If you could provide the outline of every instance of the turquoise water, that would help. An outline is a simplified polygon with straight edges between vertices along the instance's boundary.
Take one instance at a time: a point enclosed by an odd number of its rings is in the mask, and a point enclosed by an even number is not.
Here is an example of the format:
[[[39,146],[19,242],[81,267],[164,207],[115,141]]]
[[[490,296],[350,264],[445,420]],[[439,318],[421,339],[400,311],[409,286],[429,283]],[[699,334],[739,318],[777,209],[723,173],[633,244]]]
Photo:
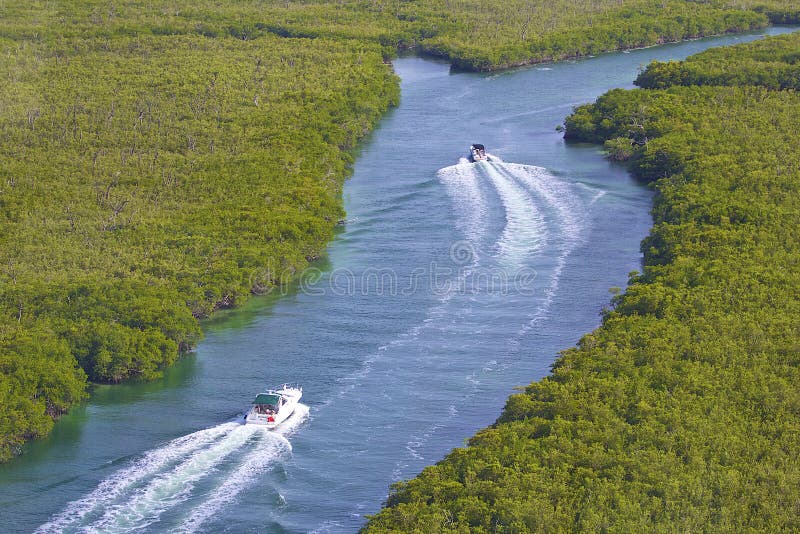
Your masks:
[[[706,48],[759,37],[755,35],[704,40],[488,75],[453,72],[443,63],[405,57],[394,62],[403,84],[402,101],[363,145],[345,195],[348,220],[322,260],[287,294],[255,299],[243,309],[222,315],[207,324],[207,336],[197,349],[156,383],[97,388],[92,400],[60,421],[50,438],[28,445],[23,456],[0,468],[0,531],[9,532],[54,531],[354,532],[364,523],[364,515],[378,511],[392,482],[411,477],[495,419],[513,388],[545,376],[557,353],[597,325],[611,287],[625,285],[628,272],[640,268],[639,243],[649,229],[651,192],[632,181],[623,168],[604,161],[597,147],[565,144],[555,129],[572,108],[614,87],[629,87],[639,66],[653,59],[681,58]],[[304,387],[304,408],[278,433],[240,425],[240,417],[257,391],[285,382],[298,382]],[[494,160],[471,165],[462,158],[470,142],[484,143]]]

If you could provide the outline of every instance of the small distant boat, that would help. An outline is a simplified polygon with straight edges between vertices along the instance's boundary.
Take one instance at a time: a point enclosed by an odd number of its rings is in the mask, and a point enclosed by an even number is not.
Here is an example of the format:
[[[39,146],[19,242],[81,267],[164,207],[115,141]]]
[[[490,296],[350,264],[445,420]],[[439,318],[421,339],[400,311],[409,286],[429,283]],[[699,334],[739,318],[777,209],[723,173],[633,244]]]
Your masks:
[[[490,160],[485,151],[484,145],[475,143],[470,146],[470,152],[469,159],[471,162],[484,161]]]
[[[265,426],[270,429],[274,429],[293,414],[302,396],[302,387],[291,387],[284,384],[281,388],[274,390],[271,389],[265,392],[258,394],[252,403],[253,405],[245,417],[245,423]]]

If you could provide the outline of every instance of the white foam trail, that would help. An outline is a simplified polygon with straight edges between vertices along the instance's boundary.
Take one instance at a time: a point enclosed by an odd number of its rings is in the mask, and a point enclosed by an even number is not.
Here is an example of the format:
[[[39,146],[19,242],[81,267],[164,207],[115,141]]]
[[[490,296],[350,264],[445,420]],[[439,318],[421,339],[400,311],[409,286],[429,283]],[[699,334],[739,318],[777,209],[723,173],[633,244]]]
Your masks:
[[[585,228],[585,211],[586,207],[580,196],[576,194],[574,186],[559,179],[541,167],[508,163],[498,163],[497,166],[524,185],[535,196],[546,201],[556,213],[561,226],[561,232],[569,242],[579,242],[583,237],[583,232]]]
[[[239,423],[232,422],[202,430],[176,439],[157,449],[148,452],[140,459],[101,482],[96,489],[83,498],[68,505],[66,509],[48,522],[38,528],[35,532],[61,532],[78,523],[89,514],[112,503],[120,496],[143,480],[153,476],[171,464],[212,443],[222,436],[241,426]]]
[[[145,487],[138,489],[123,502],[109,506],[101,518],[87,528],[103,532],[127,532],[145,527],[158,520],[161,514],[188,499],[196,483],[210,474],[217,465],[252,439],[267,430],[256,425],[245,425],[239,424],[220,440],[205,449],[197,451],[171,470],[159,474],[149,481]]]
[[[576,215],[584,210],[566,199],[576,199],[575,194],[563,187],[557,196],[542,185],[540,168],[521,165],[506,165],[507,172],[523,182],[531,190],[544,197],[549,204],[553,206],[559,217],[562,228],[561,234],[565,237],[557,247],[556,260],[550,277],[549,284],[543,290],[544,298],[534,312],[528,315],[528,321],[518,331],[516,340],[511,340],[516,351],[518,345],[518,340],[532,330],[540,321],[546,317],[559,286],[562,271],[566,265],[567,258],[577,245],[582,233],[582,219]],[[554,176],[547,174],[547,178],[552,180],[551,185],[557,182]]]
[[[210,497],[193,509],[180,527],[175,528],[172,532],[196,532],[210,518],[216,515],[220,510],[234,502],[240,493],[251,486],[258,478],[262,474],[278,460],[291,452],[291,445],[286,437],[292,434],[308,416],[309,408],[305,405],[299,403],[294,414],[288,419],[274,432],[265,432],[263,440],[249,453],[245,457],[241,464],[225,478],[224,482],[214,490]]]
[[[539,252],[546,244],[548,238],[546,225],[543,216],[536,208],[535,200],[531,194],[518,184],[499,171],[503,163],[494,158],[489,162],[479,162],[475,164],[490,178],[499,194],[506,213],[506,224],[502,234],[497,243],[500,258],[504,260],[511,267],[522,268],[525,259]]]
[[[498,162],[497,167],[510,178],[516,180],[535,196],[544,200],[557,215],[560,230],[553,233],[564,237],[555,244],[555,264],[548,284],[544,289],[544,298],[535,311],[528,316],[528,320],[517,333],[517,338],[521,338],[530,331],[547,315],[558,288],[562,272],[566,265],[567,258],[584,239],[585,231],[589,223],[586,214],[588,207],[606,192],[589,188],[595,194],[591,201],[587,204],[581,195],[576,194],[576,185],[565,182],[552,175],[540,167]]]
[[[457,213],[457,225],[467,239],[477,248],[483,238],[486,226],[487,210],[486,200],[479,184],[479,176],[473,164],[465,160],[461,163],[441,169],[437,173],[440,180],[446,186]]]
[[[216,467],[233,455],[235,468],[207,501],[212,509],[218,509],[232,500],[264,470],[292,448],[285,436],[293,432],[308,415],[308,407],[300,404],[297,411],[277,432],[270,431],[262,427],[232,422],[181,437],[147,453],[140,459],[101,482],[98,487],[85,497],[68,505],[66,510],[38,528],[36,532],[84,531],[89,532],[128,532],[145,528],[158,520],[162,514],[190,498],[197,482],[220,472]],[[208,516],[197,513],[189,524],[200,525]],[[236,457],[242,449],[245,454]],[[247,449],[252,444],[253,450]]]
[[[598,191],[592,198],[589,203],[589,205],[592,205],[605,195],[608,192],[604,191]]]

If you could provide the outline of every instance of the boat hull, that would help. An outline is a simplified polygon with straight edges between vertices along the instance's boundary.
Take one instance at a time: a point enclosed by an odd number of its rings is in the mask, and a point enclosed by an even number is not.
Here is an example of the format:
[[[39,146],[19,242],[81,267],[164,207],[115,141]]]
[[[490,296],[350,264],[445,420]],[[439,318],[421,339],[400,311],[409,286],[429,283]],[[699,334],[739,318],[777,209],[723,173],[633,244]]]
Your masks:
[[[265,413],[259,409],[259,405],[255,405],[246,413],[244,424],[262,426],[268,429],[275,429],[288,419],[295,411],[302,396],[302,389],[290,388],[284,388],[273,392],[270,390],[270,394],[279,395],[283,400],[282,404],[277,411],[270,413]]]
[[[488,161],[489,159],[485,151],[484,145],[480,144],[474,144],[470,146],[469,153],[469,160],[474,163],[480,161]]]

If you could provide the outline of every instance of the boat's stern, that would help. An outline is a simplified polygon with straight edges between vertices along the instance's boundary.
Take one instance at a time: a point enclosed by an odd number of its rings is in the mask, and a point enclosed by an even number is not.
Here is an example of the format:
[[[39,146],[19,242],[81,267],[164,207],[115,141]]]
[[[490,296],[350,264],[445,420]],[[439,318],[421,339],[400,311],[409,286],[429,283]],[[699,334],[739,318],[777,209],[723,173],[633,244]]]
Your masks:
[[[275,415],[258,413],[253,407],[245,416],[245,424],[262,426],[271,429],[275,428],[279,424]]]
[[[475,143],[470,146],[470,160],[473,162],[484,161],[488,160],[488,156],[486,154],[484,144]]]

